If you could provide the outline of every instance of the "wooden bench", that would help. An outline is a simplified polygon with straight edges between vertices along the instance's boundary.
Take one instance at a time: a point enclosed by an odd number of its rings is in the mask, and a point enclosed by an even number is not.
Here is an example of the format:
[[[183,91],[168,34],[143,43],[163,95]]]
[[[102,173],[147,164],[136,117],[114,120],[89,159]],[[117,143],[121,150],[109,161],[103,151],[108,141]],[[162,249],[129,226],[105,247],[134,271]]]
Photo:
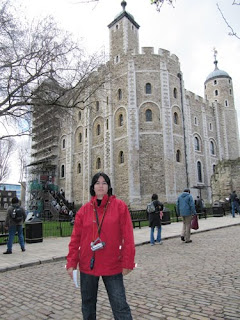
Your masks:
[[[141,228],[141,222],[146,221],[148,221],[147,213],[145,209],[143,210],[130,210],[131,217],[134,229],[137,225],[137,227]]]

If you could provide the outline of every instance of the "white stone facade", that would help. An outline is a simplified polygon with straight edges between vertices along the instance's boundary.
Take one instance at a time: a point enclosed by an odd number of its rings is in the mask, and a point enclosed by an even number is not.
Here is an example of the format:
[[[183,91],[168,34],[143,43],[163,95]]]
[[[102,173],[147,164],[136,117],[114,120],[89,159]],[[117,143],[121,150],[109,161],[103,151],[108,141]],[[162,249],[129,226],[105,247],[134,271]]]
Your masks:
[[[110,58],[108,65],[111,70],[111,76],[102,89],[92,97],[92,103],[81,111],[76,110],[67,128],[63,128],[59,137],[59,148],[55,182],[64,189],[67,200],[80,204],[89,200],[89,188],[92,176],[101,170],[110,176],[114,193],[133,208],[145,208],[153,193],[158,193],[160,201],[173,203],[184,188],[189,187],[194,197],[199,194],[196,187],[202,187],[201,195],[205,202],[211,202],[210,180],[214,169],[219,160],[239,158],[239,145],[237,119],[233,96],[232,81],[229,76],[210,79],[205,82],[205,99],[186,90],[178,58],[167,50],[159,49],[156,55],[153,48],[143,48],[139,54],[139,27],[132,16],[124,10],[109,26]],[[66,148],[62,149],[63,138],[66,140]],[[61,166],[66,170],[61,178]]]

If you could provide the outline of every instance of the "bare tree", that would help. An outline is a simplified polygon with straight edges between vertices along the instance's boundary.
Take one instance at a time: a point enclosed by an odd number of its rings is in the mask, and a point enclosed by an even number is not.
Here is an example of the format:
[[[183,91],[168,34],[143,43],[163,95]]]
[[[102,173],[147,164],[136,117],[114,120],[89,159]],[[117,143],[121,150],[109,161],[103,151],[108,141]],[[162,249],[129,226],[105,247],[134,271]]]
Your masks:
[[[11,156],[14,151],[15,141],[12,139],[11,138],[4,140],[0,140],[0,182],[2,182],[7,179],[10,173],[10,164],[9,166],[10,158]]]
[[[230,30],[229,34],[230,36],[234,36],[238,39],[240,39],[240,35],[239,37],[238,35],[234,30],[233,28],[228,21],[222,11],[218,3],[216,4],[219,11],[221,15],[227,26]],[[235,0],[234,0],[232,4],[233,5],[240,5],[240,2]]]
[[[89,77],[99,66],[103,60],[103,56],[99,55],[87,56],[83,49],[71,40],[71,35],[59,29],[51,17],[47,17],[42,21],[25,26],[19,22],[12,12],[12,8],[10,5],[10,0],[0,0],[1,7],[0,12],[0,123],[5,129],[6,134],[0,136],[0,140],[12,136],[20,136],[28,134],[31,130],[31,122],[30,120],[32,111],[38,107],[45,108],[52,106],[60,113],[70,108],[80,107],[80,102],[85,102],[97,88],[102,85],[102,81],[93,84],[94,77]],[[83,97],[82,92],[86,92],[89,87],[88,94]],[[11,125],[14,130],[9,130]]]
[[[157,11],[160,11],[164,3],[166,3],[174,7],[173,4],[174,0],[150,0],[151,4],[157,5],[156,6]]]

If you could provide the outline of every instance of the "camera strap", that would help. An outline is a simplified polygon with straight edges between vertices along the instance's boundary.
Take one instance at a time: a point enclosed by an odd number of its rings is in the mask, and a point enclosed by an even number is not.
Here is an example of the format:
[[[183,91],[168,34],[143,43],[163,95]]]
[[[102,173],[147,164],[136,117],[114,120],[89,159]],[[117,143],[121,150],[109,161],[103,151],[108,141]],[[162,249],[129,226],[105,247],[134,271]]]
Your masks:
[[[99,224],[99,219],[96,206],[95,205],[94,203],[94,208],[93,208],[95,213],[96,219],[97,224],[98,228],[97,232],[99,237],[100,237],[101,230],[103,222],[105,215],[108,205],[109,202],[107,200],[107,203],[104,208],[104,212],[100,223]],[[94,238],[93,239],[94,241]]]
[[[107,204],[105,206],[103,216],[100,223],[99,224],[99,219],[95,203],[93,208],[95,213],[97,226],[98,226],[98,230],[97,230],[99,238],[100,240],[100,235],[103,222],[107,208],[109,201],[107,201]],[[94,250],[93,255],[90,261],[90,269],[93,270],[95,261],[95,252]],[[94,223],[93,225],[93,242],[94,240]]]

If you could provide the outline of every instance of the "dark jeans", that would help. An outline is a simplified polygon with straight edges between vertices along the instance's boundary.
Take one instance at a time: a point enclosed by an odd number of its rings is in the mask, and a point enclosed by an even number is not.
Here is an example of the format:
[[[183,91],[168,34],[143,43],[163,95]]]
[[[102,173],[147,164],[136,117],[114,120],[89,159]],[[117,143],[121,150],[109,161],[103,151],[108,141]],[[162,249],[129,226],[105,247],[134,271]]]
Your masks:
[[[22,249],[25,247],[24,241],[23,230],[23,226],[21,225],[13,225],[8,228],[9,235],[7,245],[7,247],[8,251],[12,251],[12,247],[14,239],[14,237],[17,230],[18,233],[18,240],[20,245]]]
[[[114,317],[115,320],[132,320],[131,312],[128,304],[126,300],[125,290],[123,280],[122,274],[116,274],[118,275],[106,276],[102,276],[103,281],[108,294],[109,299]],[[96,320],[96,308],[99,277],[94,276],[80,272],[80,277],[81,288],[82,302],[82,306],[83,320]]]

